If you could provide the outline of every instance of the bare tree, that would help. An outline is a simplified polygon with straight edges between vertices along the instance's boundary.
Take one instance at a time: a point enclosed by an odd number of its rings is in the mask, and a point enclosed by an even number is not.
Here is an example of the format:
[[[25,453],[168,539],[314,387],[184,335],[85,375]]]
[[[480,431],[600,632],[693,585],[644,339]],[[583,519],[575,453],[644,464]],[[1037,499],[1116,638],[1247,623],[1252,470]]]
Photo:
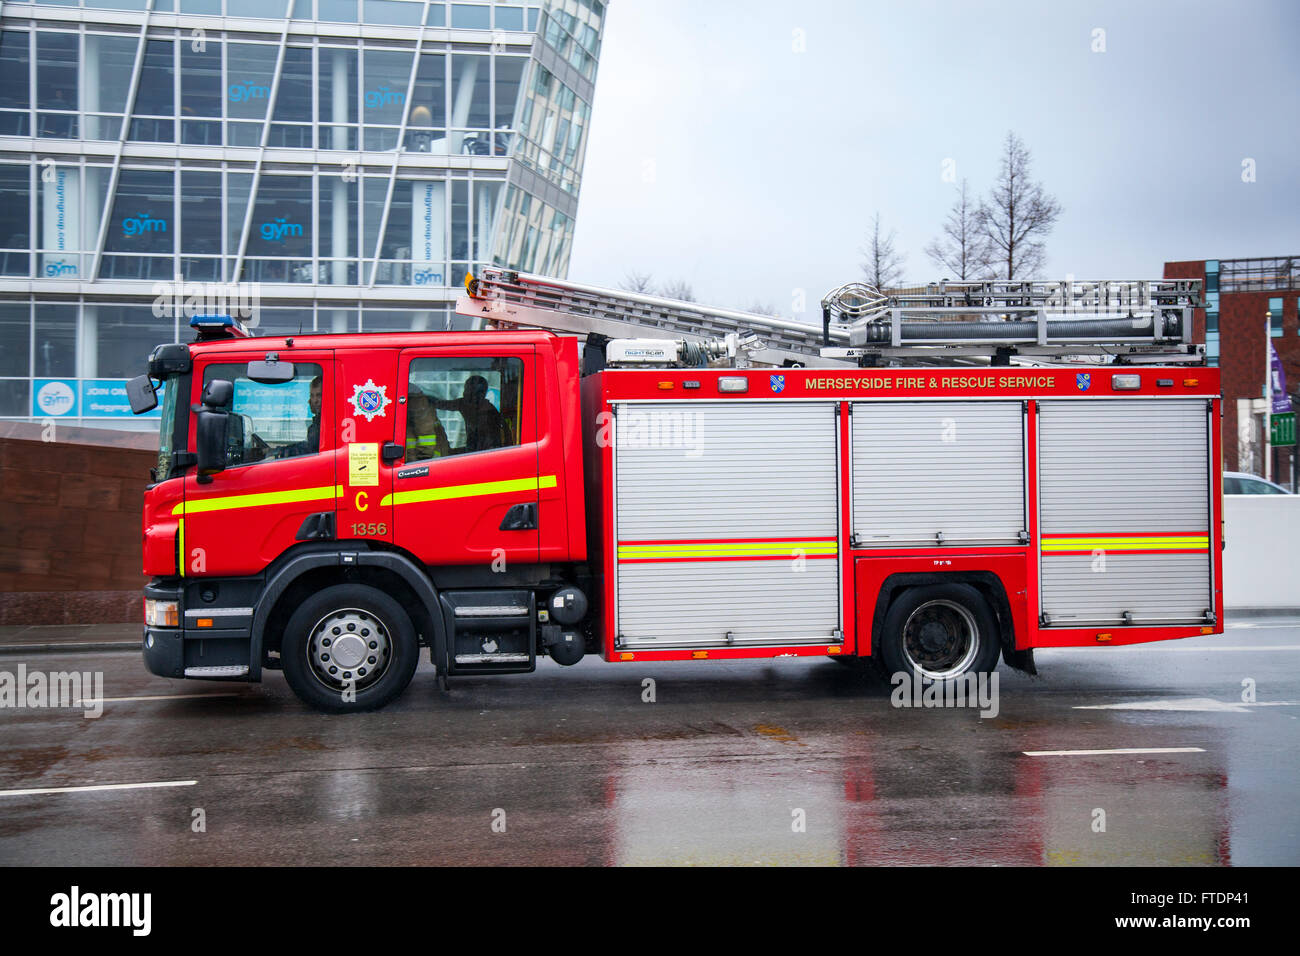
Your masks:
[[[987,201],[981,204],[978,214],[979,228],[990,244],[990,261],[996,264],[998,273],[1009,279],[1031,277],[1042,268],[1045,260],[1045,241],[1061,211],[1061,205],[1030,177],[1030,153],[1021,140],[1010,130],[1004,142],[1000,173]]]
[[[878,211],[873,218],[871,231],[866,248],[862,250],[864,258],[862,268],[867,282],[881,290],[898,285],[902,275],[902,265],[905,257],[896,250],[895,245],[896,233],[891,230],[887,236],[882,236],[880,218]]]
[[[696,302],[692,287],[687,281],[679,279],[666,282],[662,287],[659,293],[664,297],[689,302]]]
[[[653,293],[654,287],[651,274],[630,270],[619,284],[620,289],[637,293],[648,294]]]
[[[778,317],[781,313],[770,303],[755,301],[747,307],[741,310],[751,314]]]
[[[967,180],[962,179],[958,197],[954,202],[944,223],[942,233],[925,246],[923,251],[939,268],[949,270],[957,280],[985,278],[991,270],[990,260],[992,252],[989,240],[982,230],[978,202],[969,197]]]

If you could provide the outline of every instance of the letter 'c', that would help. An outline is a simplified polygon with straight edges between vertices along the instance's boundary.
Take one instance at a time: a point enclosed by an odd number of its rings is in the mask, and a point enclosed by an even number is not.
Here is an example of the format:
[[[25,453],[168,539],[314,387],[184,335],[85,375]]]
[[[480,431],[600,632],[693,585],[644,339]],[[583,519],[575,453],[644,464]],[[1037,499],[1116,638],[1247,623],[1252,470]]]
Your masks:
[[[363,511],[367,510],[368,506],[367,502],[368,498],[368,492],[360,491],[356,493],[355,506],[357,511]]]

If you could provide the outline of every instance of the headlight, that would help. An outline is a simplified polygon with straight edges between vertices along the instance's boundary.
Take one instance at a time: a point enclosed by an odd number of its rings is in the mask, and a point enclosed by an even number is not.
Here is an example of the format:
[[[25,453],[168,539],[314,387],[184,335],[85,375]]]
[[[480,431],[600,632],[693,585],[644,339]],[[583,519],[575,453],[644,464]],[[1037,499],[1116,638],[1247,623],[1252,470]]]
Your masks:
[[[175,601],[167,601],[145,598],[144,616],[146,625],[154,627],[179,627],[179,603]]]

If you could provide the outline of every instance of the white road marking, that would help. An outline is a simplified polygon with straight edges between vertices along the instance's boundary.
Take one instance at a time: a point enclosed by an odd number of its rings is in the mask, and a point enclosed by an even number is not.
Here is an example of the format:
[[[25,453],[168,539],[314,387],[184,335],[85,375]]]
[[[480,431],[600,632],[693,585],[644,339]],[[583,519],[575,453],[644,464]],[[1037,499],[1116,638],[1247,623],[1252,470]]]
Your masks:
[[[241,693],[232,692],[230,693],[216,693],[144,696],[118,697],[106,697],[98,701],[92,700],[75,702],[72,706],[81,706],[85,703],[93,704],[99,702],[107,703],[118,702],[148,701],[186,699],[215,698],[223,698],[245,696]]]
[[[1223,701],[1206,698],[1169,698],[1141,701],[1099,705],[1076,705],[1071,709],[1100,709],[1123,710],[1165,711],[1226,712],[1245,713],[1254,707],[1277,706],[1300,706],[1300,701],[1277,701],[1261,702]]]
[[[0,790],[0,796],[36,795],[45,794],[143,789],[148,788],[165,788],[191,786],[197,784],[195,780],[99,785],[72,787],[41,788],[6,790]]]
[[[1204,748],[1192,747],[1182,748],[1130,748],[1083,750],[1070,750],[1021,752],[1027,756],[1082,756],[1105,755],[1150,754],[1179,753],[1204,753]]]
[[[1270,651],[1300,651],[1300,644],[1282,645],[1221,645],[1189,646],[1171,641],[1157,642],[1112,646],[1110,650],[1117,651],[1124,650],[1153,653],[1172,652],[1198,653],[1205,652]],[[1072,651],[1087,652],[1104,645],[1068,647],[1039,647],[1035,651]]]

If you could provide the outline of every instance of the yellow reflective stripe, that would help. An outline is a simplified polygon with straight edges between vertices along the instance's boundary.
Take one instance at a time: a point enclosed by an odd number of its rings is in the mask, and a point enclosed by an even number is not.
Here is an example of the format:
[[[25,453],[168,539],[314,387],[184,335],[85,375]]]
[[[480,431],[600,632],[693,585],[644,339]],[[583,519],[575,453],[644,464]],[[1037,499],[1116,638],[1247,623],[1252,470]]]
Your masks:
[[[618,549],[619,560],[686,557],[780,557],[793,556],[797,550],[805,555],[833,556],[838,553],[837,541],[809,541],[763,542],[737,541],[731,542],[641,544],[619,544]]]
[[[179,576],[185,577],[186,555],[184,540],[184,517],[178,518],[178,553],[177,557],[179,572]]]
[[[247,494],[204,499],[182,502],[173,509],[173,514],[191,514],[272,505],[297,503],[342,497],[344,493],[344,485],[331,485],[285,491]]]
[[[1052,537],[1042,539],[1042,551],[1068,551],[1101,549],[1122,550],[1188,550],[1209,549],[1209,535],[1200,535],[1113,536],[1097,537]]]
[[[437,487],[396,492],[383,497],[379,506],[410,504],[533,490],[556,487],[558,478],[554,475],[545,476]]]

